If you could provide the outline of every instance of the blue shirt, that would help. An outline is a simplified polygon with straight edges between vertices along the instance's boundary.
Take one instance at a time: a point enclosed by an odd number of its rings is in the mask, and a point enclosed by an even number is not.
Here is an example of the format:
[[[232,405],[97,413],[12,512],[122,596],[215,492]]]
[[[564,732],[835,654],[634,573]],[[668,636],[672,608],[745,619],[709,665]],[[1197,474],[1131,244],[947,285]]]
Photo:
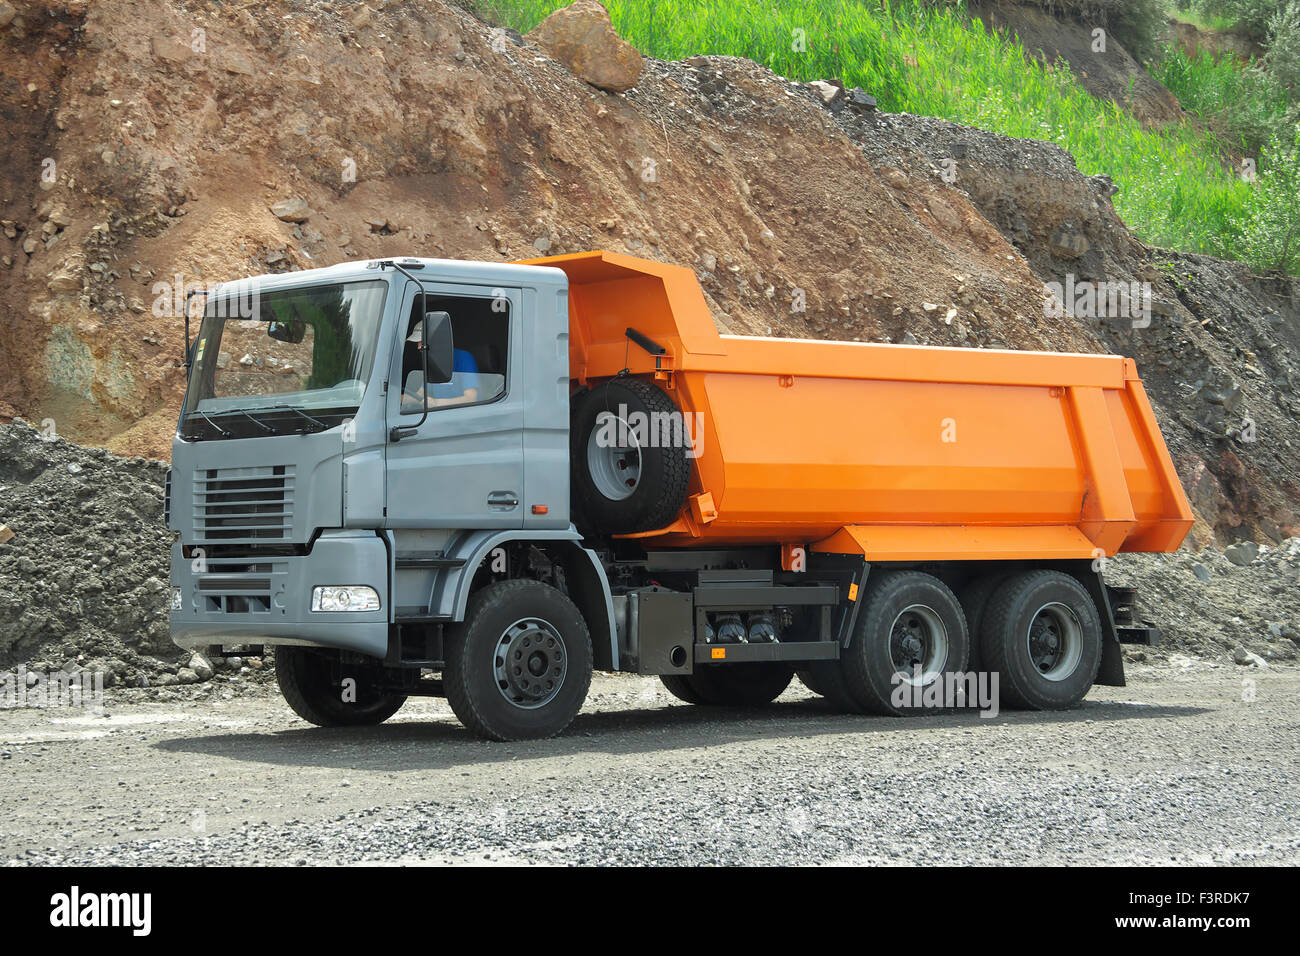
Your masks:
[[[429,392],[431,398],[443,399],[461,398],[466,390],[479,388],[479,371],[473,356],[466,350],[454,349],[453,376],[449,382],[431,385]]]

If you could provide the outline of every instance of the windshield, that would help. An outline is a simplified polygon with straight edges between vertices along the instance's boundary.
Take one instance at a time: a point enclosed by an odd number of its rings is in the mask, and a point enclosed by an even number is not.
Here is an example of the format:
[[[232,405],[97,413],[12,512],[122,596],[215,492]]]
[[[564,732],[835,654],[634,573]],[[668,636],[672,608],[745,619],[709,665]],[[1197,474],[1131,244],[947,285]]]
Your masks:
[[[320,430],[340,424],[357,411],[374,362],[387,283],[375,280],[273,291],[209,300],[193,349],[193,364],[180,433],[187,439],[229,438]]]

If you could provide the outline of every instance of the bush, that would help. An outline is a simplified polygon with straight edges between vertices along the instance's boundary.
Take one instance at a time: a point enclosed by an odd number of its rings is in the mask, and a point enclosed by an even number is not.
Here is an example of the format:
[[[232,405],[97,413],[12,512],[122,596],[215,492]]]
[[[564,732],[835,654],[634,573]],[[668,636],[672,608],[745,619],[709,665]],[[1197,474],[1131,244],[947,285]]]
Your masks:
[[[1266,69],[1286,88],[1290,90],[1293,100],[1300,100],[1300,0],[1292,0],[1285,8],[1279,10],[1269,22],[1268,44],[1264,62]]]
[[[1210,17],[1223,19],[1232,23],[1236,31],[1260,42],[1265,41],[1269,35],[1269,27],[1274,18],[1288,6],[1288,0],[1195,0],[1194,6],[1202,13]]]
[[[1286,138],[1274,137],[1264,152],[1256,184],[1238,222],[1246,260],[1258,270],[1295,274],[1300,268],[1300,124],[1295,124]]]
[[[1164,0],[1118,0],[1115,11],[1108,16],[1108,28],[1134,58],[1141,62],[1147,60],[1156,54],[1159,41],[1167,23]]]

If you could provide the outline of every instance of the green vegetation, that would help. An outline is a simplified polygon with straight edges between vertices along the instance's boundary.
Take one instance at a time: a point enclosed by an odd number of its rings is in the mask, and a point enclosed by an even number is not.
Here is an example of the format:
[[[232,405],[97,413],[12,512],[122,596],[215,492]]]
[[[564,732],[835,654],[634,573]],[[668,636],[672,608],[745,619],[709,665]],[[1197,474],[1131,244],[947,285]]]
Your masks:
[[[1253,192],[1238,224],[1242,232],[1245,257],[1258,270],[1300,274],[1300,216],[1297,212],[1297,202],[1300,195],[1300,123],[1290,130],[1286,139],[1274,137],[1266,152],[1269,161],[1259,176],[1258,188]]]
[[[1190,59],[1182,49],[1166,47],[1158,60],[1151,65],[1152,74],[1177,97],[1184,107],[1202,118],[1246,155],[1257,156],[1264,145],[1286,125],[1291,106],[1286,90],[1267,72],[1227,54],[1216,60],[1206,53]]]
[[[1294,0],[1187,0],[1187,12],[1198,16],[1204,23],[1191,20],[1204,28],[1226,31],[1233,31],[1260,41],[1266,40],[1270,34],[1270,23]],[[1185,14],[1180,14],[1180,19],[1189,19]]]
[[[1213,132],[1184,124],[1148,131],[1115,103],[1088,95],[1065,66],[1047,67],[1030,60],[1018,42],[983,28],[960,4],[846,0],[604,0],[618,33],[649,55],[670,60],[704,53],[748,57],[787,77],[802,80],[837,78],[875,94],[882,109],[936,116],[1007,135],[1052,141],[1071,152],[1084,174],[1108,174],[1119,188],[1114,205],[1131,227],[1149,243],[1232,258],[1249,258],[1246,237],[1256,188],[1225,166],[1226,144]],[[528,31],[567,0],[468,0],[487,21]],[[1226,77],[1218,77],[1224,100],[1231,96]],[[1208,84],[1200,95],[1212,97]]]
[[[1232,30],[1235,22],[1232,18],[1221,14],[1214,14],[1206,13],[1196,5],[1184,0],[1180,1],[1168,11],[1169,15],[1182,22],[1191,24],[1202,30],[1218,32],[1228,32]]]

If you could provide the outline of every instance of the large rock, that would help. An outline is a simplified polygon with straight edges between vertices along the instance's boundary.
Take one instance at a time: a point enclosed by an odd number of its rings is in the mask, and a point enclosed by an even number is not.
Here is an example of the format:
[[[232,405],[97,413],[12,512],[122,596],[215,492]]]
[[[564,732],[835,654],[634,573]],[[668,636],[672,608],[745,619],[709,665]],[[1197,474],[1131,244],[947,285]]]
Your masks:
[[[1230,545],[1224,549],[1224,555],[1233,564],[1239,566],[1249,566],[1259,554],[1259,547],[1254,541],[1242,540]]]
[[[529,34],[543,49],[581,79],[599,88],[622,93],[635,85],[643,66],[641,53],[617,35],[605,8],[595,0],[579,0],[569,6],[554,12]]]
[[[277,201],[270,206],[270,211],[280,220],[292,223],[304,223],[310,218],[312,211],[306,202],[300,198],[290,198]]]
[[[192,656],[189,662],[189,669],[194,672],[198,680],[205,681],[213,677],[214,673],[214,668],[207,658],[201,654],[195,652]]]

